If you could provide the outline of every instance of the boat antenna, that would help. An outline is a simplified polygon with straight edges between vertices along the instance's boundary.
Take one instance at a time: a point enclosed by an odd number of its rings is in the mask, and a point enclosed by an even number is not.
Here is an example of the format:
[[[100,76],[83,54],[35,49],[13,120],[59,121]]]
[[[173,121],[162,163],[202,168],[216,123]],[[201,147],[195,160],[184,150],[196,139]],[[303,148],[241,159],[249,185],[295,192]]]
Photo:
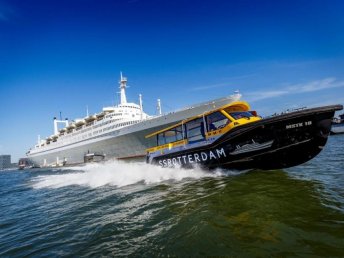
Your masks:
[[[88,104],[86,107],[86,114],[88,118],[89,115]]]
[[[60,110],[60,120],[62,120],[62,112]]]

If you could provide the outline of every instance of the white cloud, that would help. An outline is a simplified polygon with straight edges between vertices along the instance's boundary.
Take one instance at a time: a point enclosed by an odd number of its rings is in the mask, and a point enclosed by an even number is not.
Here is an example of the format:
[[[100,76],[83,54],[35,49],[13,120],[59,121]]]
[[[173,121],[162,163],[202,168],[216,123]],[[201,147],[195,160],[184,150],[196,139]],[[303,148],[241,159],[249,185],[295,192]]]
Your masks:
[[[269,98],[280,97],[280,96],[288,94],[288,91],[284,90],[272,90],[270,91],[254,92],[246,94],[251,101],[256,101],[265,99]]]
[[[195,87],[189,90],[192,91],[197,91],[210,89],[215,88],[223,87],[229,85],[228,83],[217,83],[219,84],[206,85],[208,86]]]
[[[336,78],[324,78],[326,79],[315,81],[314,81],[304,84],[299,84],[292,86],[291,86],[287,88],[291,91],[302,92],[312,92],[327,89],[332,88],[343,87],[344,85],[344,81],[337,81]]]
[[[249,74],[237,76],[233,76],[233,77],[226,78],[227,82],[222,83],[218,83],[204,86],[196,87],[190,89],[190,91],[199,91],[206,90],[210,89],[223,87],[228,86],[232,84],[234,84],[233,81],[241,80],[244,79],[255,76],[256,75],[254,72],[253,74]],[[228,82],[231,81],[232,81],[232,82]]]
[[[257,92],[252,92],[244,95],[247,95],[251,102],[271,98],[280,97],[286,95],[312,92],[329,89],[335,88],[344,87],[344,81],[339,81],[335,78],[331,77],[330,78],[326,78],[321,80],[312,81],[310,82],[297,84],[286,87],[282,89],[276,90],[261,91]]]

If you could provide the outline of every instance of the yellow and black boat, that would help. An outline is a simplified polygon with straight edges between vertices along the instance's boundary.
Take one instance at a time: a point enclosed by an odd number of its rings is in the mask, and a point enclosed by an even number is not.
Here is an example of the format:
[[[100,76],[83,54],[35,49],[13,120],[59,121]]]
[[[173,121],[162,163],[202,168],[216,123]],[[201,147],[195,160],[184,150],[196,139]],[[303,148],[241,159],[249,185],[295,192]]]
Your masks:
[[[250,105],[243,101],[237,101],[198,116],[187,119],[177,124],[151,134],[145,137],[156,137],[156,147],[147,149],[147,163],[155,164],[165,167],[190,167],[196,164],[209,169],[217,168],[236,169],[279,169],[299,165],[315,157],[322,149],[326,143],[331,127],[331,122],[335,112],[344,108],[340,105],[336,105],[300,110],[262,119],[255,111],[250,111]]]

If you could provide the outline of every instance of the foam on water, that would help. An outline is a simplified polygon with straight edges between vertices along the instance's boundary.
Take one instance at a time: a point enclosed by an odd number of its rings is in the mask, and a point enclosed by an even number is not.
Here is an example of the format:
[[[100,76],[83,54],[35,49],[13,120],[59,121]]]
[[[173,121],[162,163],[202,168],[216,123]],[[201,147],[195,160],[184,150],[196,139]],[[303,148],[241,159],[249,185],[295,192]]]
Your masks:
[[[61,173],[50,175],[37,176],[33,181],[33,188],[57,188],[74,185],[87,186],[93,188],[100,187],[106,185],[112,185],[120,187],[137,183],[142,182],[145,184],[154,184],[170,180],[179,181],[186,178],[191,178],[196,179],[206,177],[215,177],[224,176],[235,173],[234,172],[218,170],[211,172],[203,170],[199,168],[188,169],[176,168],[163,168],[141,162],[133,163],[128,163],[120,161],[111,161],[113,162],[101,163],[93,163],[80,167],[73,167],[59,170]],[[71,171],[70,173],[66,173],[65,169]]]

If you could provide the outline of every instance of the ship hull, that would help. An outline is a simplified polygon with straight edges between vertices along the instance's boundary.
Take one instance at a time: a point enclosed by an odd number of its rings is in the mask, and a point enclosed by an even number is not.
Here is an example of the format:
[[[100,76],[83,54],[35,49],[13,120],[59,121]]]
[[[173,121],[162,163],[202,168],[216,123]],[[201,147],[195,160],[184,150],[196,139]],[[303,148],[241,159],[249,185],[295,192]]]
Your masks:
[[[30,157],[34,164],[38,166],[56,166],[64,164],[65,165],[72,165],[81,164],[85,161],[84,157],[89,153],[101,153],[105,155],[105,160],[110,160],[115,158],[120,159],[140,158],[144,161],[145,150],[148,146],[150,147],[154,144],[150,140],[146,140],[144,136],[148,133],[152,133],[152,130],[161,129],[161,127],[157,127],[120,136],[106,136],[101,140],[92,141],[73,144],[73,145],[61,147],[35,155]]]
[[[326,143],[331,127],[331,122],[335,111],[341,109],[341,106],[329,106],[326,107],[310,109],[277,116],[240,126],[228,132],[211,144],[154,157],[148,157],[151,163],[165,167],[174,166],[191,167],[197,164],[202,167],[211,169],[218,168],[243,170],[244,169],[262,169],[266,170],[275,169],[282,169],[298,165],[308,161],[320,153]]]
[[[155,142],[153,139],[146,139],[145,136],[182,120],[224,105],[236,100],[241,97],[231,96],[200,104],[173,112],[164,115],[141,121],[135,124],[119,129],[113,130],[103,134],[90,137],[71,143],[53,143],[48,147],[41,149],[33,149],[27,156],[37,167],[71,165],[81,164],[84,163],[84,157],[89,153],[100,153],[105,156],[105,160],[118,159],[127,159],[144,160],[146,153],[146,149],[154,146]]]

